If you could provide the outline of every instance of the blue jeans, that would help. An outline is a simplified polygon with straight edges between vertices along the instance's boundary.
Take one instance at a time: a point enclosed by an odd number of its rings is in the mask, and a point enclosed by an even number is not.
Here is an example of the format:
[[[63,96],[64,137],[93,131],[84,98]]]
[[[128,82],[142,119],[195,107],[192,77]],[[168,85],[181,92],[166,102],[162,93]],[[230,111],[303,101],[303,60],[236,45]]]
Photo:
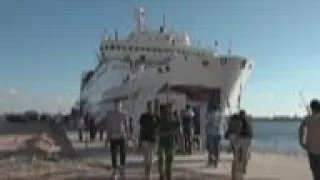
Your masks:
[[[312,172],[313,178],[315,180],[320,180],[320,154],[316,154],[309,152],[308,153],[309,160],[310,166],[310,168]]]
[[[215,163],[217,163],[219,161],[220,157],[220,146],[221,136],[219,135],[207,135],[207,140],[206,144],[207,144],[208,155],[209,161],[212,161],[212,156],[216,157],[215,158]]]

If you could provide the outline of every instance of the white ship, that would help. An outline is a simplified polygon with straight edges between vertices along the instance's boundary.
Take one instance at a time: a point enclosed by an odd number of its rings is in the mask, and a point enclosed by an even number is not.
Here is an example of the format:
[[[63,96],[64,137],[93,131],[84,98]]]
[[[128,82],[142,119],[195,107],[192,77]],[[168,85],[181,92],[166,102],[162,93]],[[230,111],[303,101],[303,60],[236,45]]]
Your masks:
[[[178,108],[183,108],[186,102],[198,106],[203,117],[209,104],[219,108],[224,112],[230,112],[238,109],[240,104],[241,90],[245,83],[252,69],[252,63],[248,58],[236,55],[232,55],[230,51],[224,55],[218,54],[215,48],[207,49],[191,44],[189,36],[185,33],[170,32],[166,30],[165,17],[163,23],[158,30],[152,30],[146,27],[145,22],[145,8],[137,8],[134,13],[135,27],[133,31],[126,37],[119,37],[117,31],[115,31],[114,37],[104,37],[100,45],[100,53],[99,62],[95,68],[84,73],[82,79],[80,98],[81,105],[84,111],[89,111],[97,116],[105,113],[112,99],[119,98],[124,100],[124,108],[133,119],[135,125],[141,112],[145,111],[145,103],[149,100],[153,100],[156,96],[163,100],[169,98],[174,100]],[[204,129],[204,123],[201,123],[201,129]],[[166,96],[162,95],[165,90]]]

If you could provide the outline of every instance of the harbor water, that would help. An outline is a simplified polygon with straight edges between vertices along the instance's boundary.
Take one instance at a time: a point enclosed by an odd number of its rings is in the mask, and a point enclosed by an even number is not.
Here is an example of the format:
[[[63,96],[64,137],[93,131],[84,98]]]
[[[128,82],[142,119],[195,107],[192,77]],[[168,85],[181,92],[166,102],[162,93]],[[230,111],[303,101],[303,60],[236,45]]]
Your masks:
[[[299,153],[304,151],[299,147],[298,134],[298,129],[301,122],[295,121],[269,121],[253,121],[254,138],[252,146],[253,150],[262,151],[272,152],[289,153]]]
[[[252,122],[254,134],[253,142],[252,143],[252,147],[254,151],[263,152],[274,152],[290,154],[292,153],[294,154],[303,152],[299,145],[298,140],[298,129],[300,122],[296,121],[269,121],[271,120],[260,121],[262,120],[256,121],[253,120]],[[5,121],[2,117],[1,121],[3,122]],[[75,135],[76,137],[76,132]],[[226,143],[228,142],[223,142]]]

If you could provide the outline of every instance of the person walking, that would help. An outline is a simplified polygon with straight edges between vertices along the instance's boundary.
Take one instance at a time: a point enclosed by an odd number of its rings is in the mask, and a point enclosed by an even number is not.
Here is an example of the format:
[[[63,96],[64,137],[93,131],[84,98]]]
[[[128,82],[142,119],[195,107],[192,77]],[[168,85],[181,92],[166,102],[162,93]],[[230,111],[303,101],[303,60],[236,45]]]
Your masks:
[[[245,115],[245,111],[241,110],[240,112],[231,116],[229,121],[228,128],[225,134],[225,139],[229,139],[234,158],[232,164],[232,180],[241,180],[243,179],[243,175],[246,173],[246,169],[248,161],[248,152],[250,145],[251,140],[253,135],[252,128],[248,120],[244,115]]]
[[[313,177],[314,180],[320,180],[320,140],[319,142],[320,133],[319,128],[320,130],[320,104],[319,100],[313,99],[310,103],[311,114],[303,121],[302,121],[300,126],[299,129],[299,142],[302,148],[307,151],[310,167]]]
[[[195,114],[191,107],[187,103],[185,110],[183,111],[182,124],[183,128],[184,142],[184,152],[190,155],[192,154],[192,135],[193,119],[195,116]]]
[[[253,135],[253,129],[252,124],[247,115],[245,110],[240,110],[239,113],[239,117],[243,125],[243,128],[240,134],[242,139],[244,155],[245,155],[244,164],[244,172],[245,174],[247,170],[247,166],[250,156],[250,149],[252,141]]]
[[[83,133],[85,129],[84,124],[84,119],[81,115],[78,121],[78,125],[77,123],[78,127],[78,138],[81,143],[83,140]]]
[[[179,129],[180,125],[179,121],[174,120],[173,113],[172,104],[167,104],[164,109],[161,113],[160,118],[157,122],[156,124],[156,128],[158,133],[159,138],[158,143],[158,157],[159,179],[162,180],[171,180],[172,178],[172,163],[174,158],[175,142],[175,135],[176,133]]]
[[[112,176],[114,179],[116,175],[119,168],[120,176],[120,177],[124,177],[125,173],[126,155],[126,150],[127,140],[130,135],[129,133],[128,120],[128,116],[124,113],[122,111],[122,106],[121,101],[115,99],[114,104],[114,109],[107,112],[107,113],[106,117],[102,120],[101,120],[99,125],[104,127],[106,130],[108,140],[107,140],[110,144],[111,157],[112,161]],[[117,161],[117,157],[119,152],[120,154],[120,166],[118,169]]]
[[[207,116],[206,133],[206,142],[208,153],[208,165],[212,165],[216,168],[218,165],[220,158],[220,145],[222,137],[222,129],[221,125],[222,121],[222,115],[220,111],[216,110],[211,112],[210,113],[209,111]]]
[[[147,103],[146,112],[143,113],[140,117],[139,123],[140,127],[140,140],[143,151],[144,160],[145,172],[145,176],[146,180],[149,180],[150,178],[151,169],[152,165],[152,155],[155,143],[155,132],[156,116],[153,114],[152,109],[153,111],[152,105],[152,101],[148,101]]]

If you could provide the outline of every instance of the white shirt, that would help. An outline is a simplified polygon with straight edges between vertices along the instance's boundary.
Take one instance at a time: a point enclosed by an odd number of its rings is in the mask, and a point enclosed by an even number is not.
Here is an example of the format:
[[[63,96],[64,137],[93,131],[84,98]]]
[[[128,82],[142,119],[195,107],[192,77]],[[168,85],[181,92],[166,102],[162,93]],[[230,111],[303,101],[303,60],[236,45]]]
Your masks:
[[[208,113],[207,116],[206,133],[209,135],[222,135],[222,127],[223,117],[221,112],[216,111],[214,112]]]

